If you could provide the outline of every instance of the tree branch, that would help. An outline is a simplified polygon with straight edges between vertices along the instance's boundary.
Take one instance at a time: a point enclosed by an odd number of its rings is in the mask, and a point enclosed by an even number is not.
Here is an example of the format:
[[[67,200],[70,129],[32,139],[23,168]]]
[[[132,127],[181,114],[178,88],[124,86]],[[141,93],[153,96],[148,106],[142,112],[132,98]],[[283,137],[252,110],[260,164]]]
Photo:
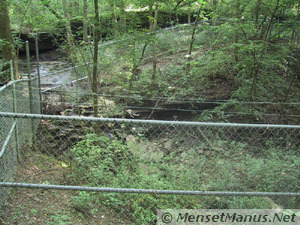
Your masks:
[[[46,1],[41,0],[41,3],[46,7],[47,7],[48,10],[55,16],[56,16],[57,19],[62,19],[62,17],[50,6],[49,2],[44,2]]]

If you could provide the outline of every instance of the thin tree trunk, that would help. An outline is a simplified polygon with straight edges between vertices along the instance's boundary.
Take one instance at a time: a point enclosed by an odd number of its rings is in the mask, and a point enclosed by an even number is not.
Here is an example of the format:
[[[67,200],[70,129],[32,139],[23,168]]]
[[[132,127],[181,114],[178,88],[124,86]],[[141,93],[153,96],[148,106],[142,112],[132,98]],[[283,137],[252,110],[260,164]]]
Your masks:
[[[298,76],[295,74],[291,80],[288,89],[286,91],[284,96],[281,102],[286,103],[289,95],[292,90],[292,87],[296,82],[297,84],[296,80]],[[280,113],[279,122],[282,122],[282,119],[284,115],[284,109],[285,105],[281,104],[280,106],[279,104]],[[298,71],[300,68],[300,62],[299,60],[295,66],[295,71]],[[291,65],[289,63],[288,65],[287,76],[289,76],[290,72]],[[299,49],[296,49],[296,53],[295,53],[298,57],[299,53]]]
[[[259,78],[260,77],[258,77],[261,65],[260,62],[264,61],[263,60],[264,54],[265,56],[265,50],[267,49],[263,49],[263,50],[259,58],[257,56],[256,49],[254,48],[252,53],[253,59],[253,65],[250,77],[253,77],[252,86],[251,85],[250,95],[250,99],[251,101],[255,101],[256,92],[256,88],[257,82]]]
[[[100,24],[99,13],[98,0],[94,0],[95,14],[95,22],[94,41],[94,48],[93,65],[92,84],[92,91],[94,95],[93,99],[94,107],[93,105],[94,111],[94,117],[97,117],[98,115],[98,95],[97,97],[98,91],[98,53],[100,33]]]
[[[65,28],[66,26],[68,44],[69,46],[68,51],[69,57],[73,65],[76,61],[76,56],[78,52],[80,55],[80,60],[82,60],[83,61],[85,66],[86,66],[86,71],[90,80],[92,80],[91,70],[90,69],[90,65],[88,64],[88,60],[86,60],[86,55],[85,55],[80,47],[78,47],[76,43],[72,33],[70,19],[71,21],[71,15],[68,10],[71,7],[68,7],[67,2],[66,0],[62,0],[63,4],[64,14],[66,21]],[[87,36],[86,39],[86,43],[90,42],[89,41]]]
[[[299,22],[300,18],[300,4],[298,4],[297,11],[297,19]],[[294,41],[297,46],[299,43],[299,34],[295,34],[295,39],[294,37],[295,40]],[[299,198],[300,200],[300,197]]]
[[[3,69],[3,71],[9,70],[10,66],[9,61],[13,60],[15,79],[19,79],[18,74],[18,65],[14,47],[12,36],[10,28],[10,20],[8,10],[8,6],[6,0],[0,0],[0,39],[6,41],[2,46],[2,57],[6,62],[7,60],[7,64]],[[8,77],[9,79],[10,73],[9,71],[7,77],[0,77],[0,81],[6,81]]]
[[[261,0],[257,0],[256,2],[255,11],[255,26],[257,30],[258,28],[259,20],[259,16],[260,8]]]
[[[19,29],[18,38],[20,41],[22,32],[25,22],[24,19],[30,7],[31,3],[30,1],[29,1],[26,6],[23,12],[24,13],[20,13],[19,11],[18,20],[19,25],[20,23]],[[19,51],[21,46],[19,45],[17,45],[16,50],[16,59],[20,58],[19,57]]]
[[[149,8],[149,29],[151,33],[153,29],[153,5],[150,5]]]
[[[235,0],[235,15],[236,21],[234,35],[234,42],[236,45],[239,41],[239,25],[240,15],[241,17],[240,12],[240,0]],[[235,63],[238,63],[239,60],[238,55],[238,49],[236,46],[234,49],[234,59]]]
[[[218,1],[217,0],[213,0],[213,5],[215,10],[216,10]]]
[[[58,19],[62,19],[62,17],[50,6],[49,2],[41,0],[41,2],[54,16]]]
[[[265,35],[265,41],[269,40],[268,39],[269,33],[271,32],[271,28],[275,15],[275,14],[277,11],[279,7],[279,0],[277,0],[276,5],[272,13],[271,18],[268,24]]]
[[[121,15],[120,16],[120,23],[122,28],[120,29],[124,32],[126,32],[127,28],[126,21],[126,17],[125,4],[124,0],[121,0],[120,5],[121,3],[120,7],[120,11]]]
[[[264,18],[260,24],[259,28],[260,30],[260,35],[258,39],[259,40],[263,40],[263,39],[265,32],[265,26],[264,25],[267,19],[268,15],[268,13],[266,13],[264,17]]]
[[[158,11],[158,5],[159,4],[155,3],[154,14],[154,18],[151,18],[150,21],[150,30],[152,34],[152,64],[153,68],[152,72],[151,85],[152,89],[154,89],[156,80],[157,65],[157,61],[156,44],[156,31],[157,27]],[[151,5],[150,9],[150,13],[153,14],[153,10]]]
[[[131,73],[131,75],[129,83],[129,93],[131,92],[133,85],[133,81],[136,76],[138,76],[139,73],[138,68],[140,65],[144,57],[146,48],[147,46],[147,45],[146,43],[143,47],[140,59],[137,61],[134,55],[133,60],[133,67]],[[136,48],[136,43],[134,43],[134,52]]]
[[[197,13],[196,19],[194,24],[192,34],[190,43],[189,48],[188,54],[187,57],[186,74],[187,76],[190,72],[190,68],[191,56],[193,47],[194,39],[196,38],[194,38],[196,31],[197,26],[199,19],[202,8],[202,5],[201,5]]]
[[[115,0],[114,0],[111,2],[112,14],[111,18],[112,22],[112,25],[114,37],[117,38],[118,32],[117,14],[116,10],[117,8]]]
[[[217,14],[217,9],[218,1],[217,0],[213,0],[213,11],[215,14],[216,16]]]
[[[88,41],[88,28],[87,19],[88,21],[87,14],[87,0],[83,0],[83,40],[87,45]]]
[[[69,56],[72,62],[74,62],[74,58],[75,54],[74,55],[75,46],[75,42],[74,42],[72,33],[71,26],[70,22],[71,16],[68,10],[69,10],[70,7],[68,7],[66,0],[62,0],[63,6],[64,16],[66,20],[66,24],[65,25],[67,33],[67,37],[69,48]]]
[[[293,43],[295,39],[295,29],[294,27],[291,34],[290,43]]]
[[[137,62],[135,54],[136,50],[136,40],[133,40],[133,55],[132,62],[133,68],[132,66],[131,76],[129,82],[129,86],[128,91],[130,94],[133,86],[133,81],[136,74],[137,66]],[[127,98],[126,100],[126,107],[127,105]]]
[[[288,88],[286,92],[282,101],[280,102],[286,103],[288,99],[288,97],[291,91],[293,84],[294,84],[297,77],[298,76],[294,76],[290,83]],[[284,104],[280,104],[282,105],[279,105],[279,112],[280,110],[279,117],[279,122],[282,123],[282,121],[284,114],[284,109],[285,105]]]
[[[253,66],[251,74],[251,77],[253,77],[253,79],[250,91],[250,101],[254,101],[255,99],[256,90],[257,76],[259,69],[258,63],[257,60],[255,48],[254,48],[252,53],[253,59]]]

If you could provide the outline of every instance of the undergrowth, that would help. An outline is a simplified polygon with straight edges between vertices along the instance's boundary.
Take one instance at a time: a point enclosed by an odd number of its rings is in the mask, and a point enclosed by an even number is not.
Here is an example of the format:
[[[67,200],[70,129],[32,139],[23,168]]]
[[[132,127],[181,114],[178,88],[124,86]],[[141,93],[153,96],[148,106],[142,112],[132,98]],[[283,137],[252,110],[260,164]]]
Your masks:
[[[212,145],[213,149],[205,152],[205,146],[199,146],[188,150],[174,149],[169,155],[163,156],[158,160],[143,157],[143,151],[139,151],[143,144],[133,141],[125,143],[121,141],[89,134],[85,139],[77,143],[72,149],[72,180],[84,185],[108,187],[129,188],[192,190],[229,191],[296,191],[299,184],[300,169],[299,153],[294,150],[284,151],[271,145],[259,154],[251,152],[246,144],[233,142],[229,143],[216,140]],[[88,206],[95,205],[99,207],[106,207],[113,210],[120,216],[130,220],[134,224],[154,224],[156,217],[156,210],[164,208],[204,208],[208,209],[219,208],[227,209],[238,208],[259,208],[300,207],[299,203],[293,198],[240,197],[179,196],[173,195],[158,195],[114,193],[105,194],[101,193],[94,193],[90,194],[82,192],[75,199],[77,204]]]

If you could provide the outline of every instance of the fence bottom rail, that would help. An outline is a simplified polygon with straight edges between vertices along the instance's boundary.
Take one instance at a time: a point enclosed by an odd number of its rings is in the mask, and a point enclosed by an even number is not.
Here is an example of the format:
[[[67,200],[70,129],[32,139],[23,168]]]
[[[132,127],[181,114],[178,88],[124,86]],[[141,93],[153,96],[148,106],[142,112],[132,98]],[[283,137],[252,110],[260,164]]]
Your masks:
[[[1,182],[0,183],[0,187],[28,188],[31,189],[61,190],[80,191],[100,192],[119,193],[126,193],[145,194],[149,194],[184,195],[191,195],[214,196],[265,196],[263,197],[272,196],[283,196],[287,197],[287,196],[291,197],[300,196],[300,192],[240,192],[218,191],[199,191],[177,190],[166,190],[144,189],[121,188],[99,187],[78,186],[58,185],[37,184],[25,183]]]

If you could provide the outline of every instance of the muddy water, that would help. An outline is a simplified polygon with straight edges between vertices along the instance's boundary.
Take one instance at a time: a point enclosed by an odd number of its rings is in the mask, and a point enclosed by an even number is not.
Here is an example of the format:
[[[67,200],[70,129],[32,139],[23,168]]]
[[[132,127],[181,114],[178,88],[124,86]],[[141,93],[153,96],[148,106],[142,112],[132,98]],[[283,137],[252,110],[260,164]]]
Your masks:
[[[41,88],[43,89],[57,86],[63,84],[64,84],[72,80],[73,80],[71,70],[67,68],[71,67],[69,66],[68,62],[62,61],[43,61],[41,62],[40,63],[40,68],[41,84]],[[33,72],[34,75],[37,75],[37,69],[35,68]]]
[[[57,51],[50,51],[41,54],[40,59],[39,67],[41,80],[41,89],[43,90],[61,85],[71,81],[75,79],[72,74],[71,66],[62,53]],[[21,74],[27,74],[26,58],[22,57],[19,63],[20,67],[19,70]],[[32,77],[37,76],[37,66],[36,59],[32,57],[31,62],[31,71]]]

